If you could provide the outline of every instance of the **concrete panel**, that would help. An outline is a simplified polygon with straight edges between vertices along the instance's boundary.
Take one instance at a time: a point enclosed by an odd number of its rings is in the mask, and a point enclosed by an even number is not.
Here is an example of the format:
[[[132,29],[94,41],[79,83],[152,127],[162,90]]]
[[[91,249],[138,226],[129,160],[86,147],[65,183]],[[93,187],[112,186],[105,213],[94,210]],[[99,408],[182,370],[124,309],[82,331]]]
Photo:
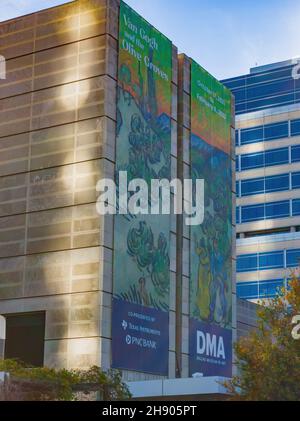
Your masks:
[[[44,360],[44,364],[49,367],[60,368],[74,368],[87,369],[94,365],[98,365],[99,345],[99,338],[75,338],[73,339],[51,340],[45,340]]]

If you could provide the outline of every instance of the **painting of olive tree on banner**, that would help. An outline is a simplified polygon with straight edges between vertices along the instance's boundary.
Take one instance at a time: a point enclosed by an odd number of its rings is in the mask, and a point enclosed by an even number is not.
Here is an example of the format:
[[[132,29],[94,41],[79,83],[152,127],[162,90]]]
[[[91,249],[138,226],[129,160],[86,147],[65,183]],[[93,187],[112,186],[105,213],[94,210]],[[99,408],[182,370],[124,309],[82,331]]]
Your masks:
[[[191,82],[191,123],[192,127],[191,144],[191,164],[193,180],[198,179],[204,179],[205,186],[204,221],[200,226],[192,226],[191,233],[191,245],[190,249],[191,259],[190,300],[190,317],[208,324],[215,324],[223,328],[231,329],[232,319],[232,182],[231,157],[231,135],[230,131],[231,115],[231,94],[223,85],[196,63],[192,61]]]
[[[170,179],[171,165],[171,85],[172,47],[171,42],[124,4],[120,17],[120,42],[118,83],[117,114],[116,169],[116,181],[120,171],[126,171],[128,183],[134,179],[142,179],[151,187],[151,179]],[[170,215],[119,215],[115,216],[114,287],[114,297],[132,303],[167,311],[169,307],[170,225]],[[145,34],[141,40],[140,34]]]

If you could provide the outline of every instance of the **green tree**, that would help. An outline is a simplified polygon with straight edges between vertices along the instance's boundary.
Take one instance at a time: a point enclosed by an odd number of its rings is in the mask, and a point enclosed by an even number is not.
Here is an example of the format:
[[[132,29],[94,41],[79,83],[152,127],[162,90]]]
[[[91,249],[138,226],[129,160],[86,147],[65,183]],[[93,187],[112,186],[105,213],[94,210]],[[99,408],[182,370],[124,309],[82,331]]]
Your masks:
[[[0,389],[0,400],[25,400],[30,401],[53,400],[79,400],[85,396],[90,395],[93,401],[96,397],[95,393],[98,392],[102,400],[120,400],[129,399],[131,395],[126,384],[122,380],[120,372],[115,370],[104,372],[99,367],[95,366],[87,370],[77,370],[58,369],[43,367],[28,367],[20,361],[14,360],[0,360],[0,371],[9,373],[8,381]]]
[[[296,340],[292,335],[293,328],[297,328],[292,322],[294,316],[300,315],[300,281],[294,274],[288,288],[280,290],[276,298],[270,302],[263,302],[258,311],[258,329],[248,336],[241,339],[235,345],[237,376],[224,384],[232,395],[231,400],[262,401],[300,401],[300,339]]]

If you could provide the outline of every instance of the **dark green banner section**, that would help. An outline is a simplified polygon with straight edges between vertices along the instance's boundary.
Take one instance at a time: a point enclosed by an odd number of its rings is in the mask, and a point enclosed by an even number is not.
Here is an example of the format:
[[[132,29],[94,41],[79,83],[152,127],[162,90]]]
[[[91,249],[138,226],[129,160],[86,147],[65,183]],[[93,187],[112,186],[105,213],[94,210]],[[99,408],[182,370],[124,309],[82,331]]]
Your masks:
[[[192,61],[191,68],[191,166],[193,182],[197,179],[204,179],[205,186],[204,221],[200,226],[191,226],[191,237],[190,260],[191,268],[190,291],[190,375],[199,372],[206,376],[215,375],[231,376],[232,344],[231,334],[232,324],[232,182],[231,159],[231,96],[229,91],[206,71],[196,63]]]
[[[112,354],[114,367],[163,375],[168,374],[169,296],[170,277],[169,273],[170,225],[170,215],[126,214],[122,215],[118,214],[115,218],[114,243],[114,268]],[[118,84],[116,156],[116,181],[118,182],[120,171],[127,173],[127,182],[137,179],[143,179],[147,184],[150,192],[151,179],[171,178],[171,107],[172,43],[123,2],[120,9]]]
[[[231,155],[231,137],[230,133],[231,113],[231,94],[229,90],[199,65],[192,60],[191,67],[191,130],[193,134],[198,137],[211,146],[219,150],[224,151],[227,155]]]

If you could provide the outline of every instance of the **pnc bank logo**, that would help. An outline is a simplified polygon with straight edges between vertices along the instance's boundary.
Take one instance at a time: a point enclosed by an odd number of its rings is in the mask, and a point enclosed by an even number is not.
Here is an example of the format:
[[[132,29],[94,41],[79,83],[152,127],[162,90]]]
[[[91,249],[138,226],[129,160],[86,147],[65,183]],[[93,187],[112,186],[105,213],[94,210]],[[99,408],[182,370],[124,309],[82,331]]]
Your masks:
[[[214,334],[211,334],[208,332],[205,333],[199,330],[197,332],[197,355],[204,355],[208,357],[212,357],[225,360],[226,358],[225,352],[224,341],[222,336],[218,336]]]

